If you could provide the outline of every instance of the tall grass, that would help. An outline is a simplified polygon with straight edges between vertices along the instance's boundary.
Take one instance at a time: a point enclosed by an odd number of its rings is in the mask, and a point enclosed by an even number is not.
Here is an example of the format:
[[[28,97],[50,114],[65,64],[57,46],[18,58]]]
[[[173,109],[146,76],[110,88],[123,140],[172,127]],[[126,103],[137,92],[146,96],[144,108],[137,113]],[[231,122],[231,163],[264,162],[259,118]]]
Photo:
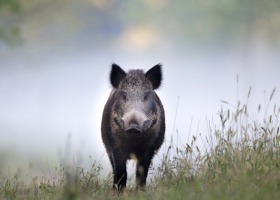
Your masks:
[[[137,191],[131,186],[121,195],[116,194],[112,189],[112,176],[110,175],[106,178],[101,178],[100,173],[102,168],[99,164],[94,162],[90,170],[86,170],[75,166],[60,166],[52,179],[34,178],[32,183],[28,184],[18,178],[21,172],[10,178],[0,173],[0,199],[115,199],[185,199],[271,199],[279,199],[280,195],[280,135],[279,126],[280,107],[276,105],[270,110],[271,104],[275,90],[270,94],[268,102],[264,105],[259,105],[254,114],[248,112],[248,100],[250,96],[251,88],[245,103],[238,102],[235,107],[224,101],[222,107],[218,113],[219,123],[208,122],[207,133],[192,137],[191,141],[181,147],[171,144],[161,158],[162,162],[159,166],[152,166],[152,177],[145,191]]]

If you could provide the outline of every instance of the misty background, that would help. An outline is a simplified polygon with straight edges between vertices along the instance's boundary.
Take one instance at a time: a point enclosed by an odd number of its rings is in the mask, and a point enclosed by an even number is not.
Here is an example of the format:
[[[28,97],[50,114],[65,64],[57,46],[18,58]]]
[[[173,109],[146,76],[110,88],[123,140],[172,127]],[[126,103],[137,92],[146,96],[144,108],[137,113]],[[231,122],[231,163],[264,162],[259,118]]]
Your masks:
[[[95,161],[101,164],[106,172],[111,170],[101,138],[100,127],[103,108],[110,92],[109,73],[111,64],[115,62],[124,69],[141,68],[146,71],[159,62],[163,65],[164,80],[162,86],[157,92],[165,107],[167,121],[166,140],[155,160],[160,161],[160,156],[171,142],[181,146],[189,142],[191,135],[208,135],[207,124],[211,121],[219,124],[219,109],[235,109],[239,100],[245,104],[250,87],[252,87],[251,95],[248,101],[248,107],[253,119],[263,119],[257,112],[259,104],[263,105],[262,114],[267,108],[271,113],[275,104],[279,110],[280,97],[279,93],[280,59],[280,0],[207,0],[189,0],[185,1],[157,0],[122,1],[118,0],[45,0],[39,1],[1,0],[0,5],[0,170],[4,173],[12,173],[18,169],[30,169],[30,173],[48,175],[53,168],[66,162],[87,168]],[[275,87],[276,92],[270,104],[269,97]],[[230,105],[221,103],[226,100]]]

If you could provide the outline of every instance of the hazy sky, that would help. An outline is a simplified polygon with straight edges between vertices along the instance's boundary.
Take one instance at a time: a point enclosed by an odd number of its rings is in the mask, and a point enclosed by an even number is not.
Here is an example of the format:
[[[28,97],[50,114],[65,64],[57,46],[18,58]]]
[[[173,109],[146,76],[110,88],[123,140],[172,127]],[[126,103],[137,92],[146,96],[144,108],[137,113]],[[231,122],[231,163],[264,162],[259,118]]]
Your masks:
[[[102,111],[111,89],[108,78],[111,63],[115,62],[125,69],[140,68],[147,70],[158,63],[162,63],[164,78],[162,87],[157,91],[165,107],[167,122],[166,139],[167,145],[173,133],[174,140],[184,144],[188,142],[188,136],[206,132],[206,122],[212,118],[218,123],[218,112],[222,105],[221,100],[225,100],[235,106],[238,99],[245,103],[250,86],[252,86],[252,92],[248,103],[253,117],[257,112],[258,104],[266,104],[273,88],[277,88],[272,104],[280,102],[279,87],[280,62],[279,49],[258,38],[252,39],[249,45],[223,47],[207,45],[197,46],[193,44],[182,46],[163,35],[151,26],[142,25],[129,27],[108,42],[100,43],[90,36],[86,28],[64,38],[60,35],[65,32],[55,33],[48,24],[42,32],[28,32],[23,29],[24,43],[12,47],[0,43],[0,151],[4,152],[0,158],[14,166],[26,167],[30,162],[37,163],[34,168],[42,168],[42,173],[46,173],[47,169],[43,167],[45,163],[55,164],[63,162],[64,158],[72,160],[82,156],[84,161],[80,165],[88,166],[90,156],[104,164],[105,169],[110,169],[106,153],[101,140],[100,129]],[[70,135],[71,152],[66,156],[65,151],[68,135]],[[224,105],[224,108],[235,109],[230,106]],[[2,156],[9,152],[9,157]],[[176,114],[177,102],[179,108]],[[239,80],[237,84],[237,73]]]
[[[76,156],[82,153],[85,159],[90,155],[97,159],[107,159],[100,135],[100,127],[102,110],[110,91],[108,75],[112,61],[117,63],[125,69],[138,68],[148,69],[159,62],[163,64],[164,81],[162,87],[157,91],[163,102],[166,111],[167,121],[166,141],[170,141],[172,131],[176,139],[178,130],[181,144],[186,143],[189,133],[198,134],[197,127],[199,125],[199,133],[205,131],[206,119],[218,119],[217,113],[221,105],[220,100],[225,100],[236,106],[236,98],[245,101],[250,86],[252,86],[252,94],[248,105],[255,113],[259,103],[263,104],[270,94],[273,88],[279,86],[279,59],[269,54],[259,57],[253,52],[246,60],[240,52],[219,52],[208,55],[185,55],[181,52],[156,55],[155,58],[142,52],[131,58],[131,52],[118,52],[113,56],[78,55],[58,60],[41,59],[43,64],[39,67],[26,64],[32,61],[12,55],[10,60],[4,61],[7,67],[1,66],[0,83],[0,108],[1,112],[0,119],[1,149],[5,149],[23,153],[37,159],[39,156],[43,161],[47,158],[62,159],[67,139],[67,135],[71,134],[72,153]],[[179,101],[174,133],[173,128],[178,97]],[[274,100],[279,103],[279,94],[277,90]],[[239,73],[239,84],[236,78]],[[267,91],[266,96],[263,90]],[[29,50],[21,48],[25,51]]]

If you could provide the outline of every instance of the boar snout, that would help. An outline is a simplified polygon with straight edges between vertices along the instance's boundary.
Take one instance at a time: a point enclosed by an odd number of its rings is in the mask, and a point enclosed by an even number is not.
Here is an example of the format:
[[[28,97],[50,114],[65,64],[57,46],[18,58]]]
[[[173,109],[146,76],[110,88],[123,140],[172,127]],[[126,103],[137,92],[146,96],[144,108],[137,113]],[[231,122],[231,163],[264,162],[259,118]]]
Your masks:
[[[129,127],[125,130],[126,134],[129,136],[140,136],[142,132],[141,129],[137,123],[130,123]]]
[[[145,132],[149,128],[151,123],[149,121],[144,113],[138,110],[136,110],[134,109],[127,113],[126,113],[122,119],[122,121],[124,125],[125,128],[124,129],[125,132],[128,137],[141,136],[143,132]]]
[[[152,126],[153,122],[152,120],[145,120],[142,126],[141,126],[136,122],[134,122],[130,123],[128,127],[127,127],[125,131],[128,136],[141,136],[144,132],[148,131],[148,129]]]

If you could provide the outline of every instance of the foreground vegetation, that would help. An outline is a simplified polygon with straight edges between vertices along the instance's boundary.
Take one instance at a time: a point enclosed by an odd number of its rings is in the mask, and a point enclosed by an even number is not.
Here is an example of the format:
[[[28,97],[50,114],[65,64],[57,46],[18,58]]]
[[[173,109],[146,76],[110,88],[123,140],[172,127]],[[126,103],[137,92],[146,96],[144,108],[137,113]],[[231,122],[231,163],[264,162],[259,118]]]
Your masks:
[[[153,173],[152,178],[145,191],[140,190],[136,191],[131,185],[123,194],[119,195],[112,190],[112,176],[110,175],[106,178],[101,178],[100,172],[102,168],[96,163],[93,164],[91,169],[87,171],[78,167],[69,167],[61,166],[57,169],[58,173],[53,179],[47,180],[35,177],[31,183],[26,183],[20,180],[16,174],[13,178],[8,178],[4,175],[0,173],[0,199],[97,199],[174,199],[203,199],[207,200],[226,199],[258,199],[262,200],[267,199],[271,200],[280,198],[280,136],[279,125],[280,107],[274,106],[269,113],[269,107],[275,91],[274,89],[269,99],[269,103],[263,107],[260,104],[255,116],[249,114],[247,103],[243,104],[239,102],[234,109],[221,109],[218,114],[220,120],[219,124],[209,123],[207,134],[197,134],[200,136],[193,136],[190,142],[179,148],[172,144],[168,148],[167,152],[163,155],[161,164],[150,169]],[[251,95],[249,90],[248,98]],[[261,114],[261,120],[258,119]],[[222,102],[227,105],[227,102]]]

